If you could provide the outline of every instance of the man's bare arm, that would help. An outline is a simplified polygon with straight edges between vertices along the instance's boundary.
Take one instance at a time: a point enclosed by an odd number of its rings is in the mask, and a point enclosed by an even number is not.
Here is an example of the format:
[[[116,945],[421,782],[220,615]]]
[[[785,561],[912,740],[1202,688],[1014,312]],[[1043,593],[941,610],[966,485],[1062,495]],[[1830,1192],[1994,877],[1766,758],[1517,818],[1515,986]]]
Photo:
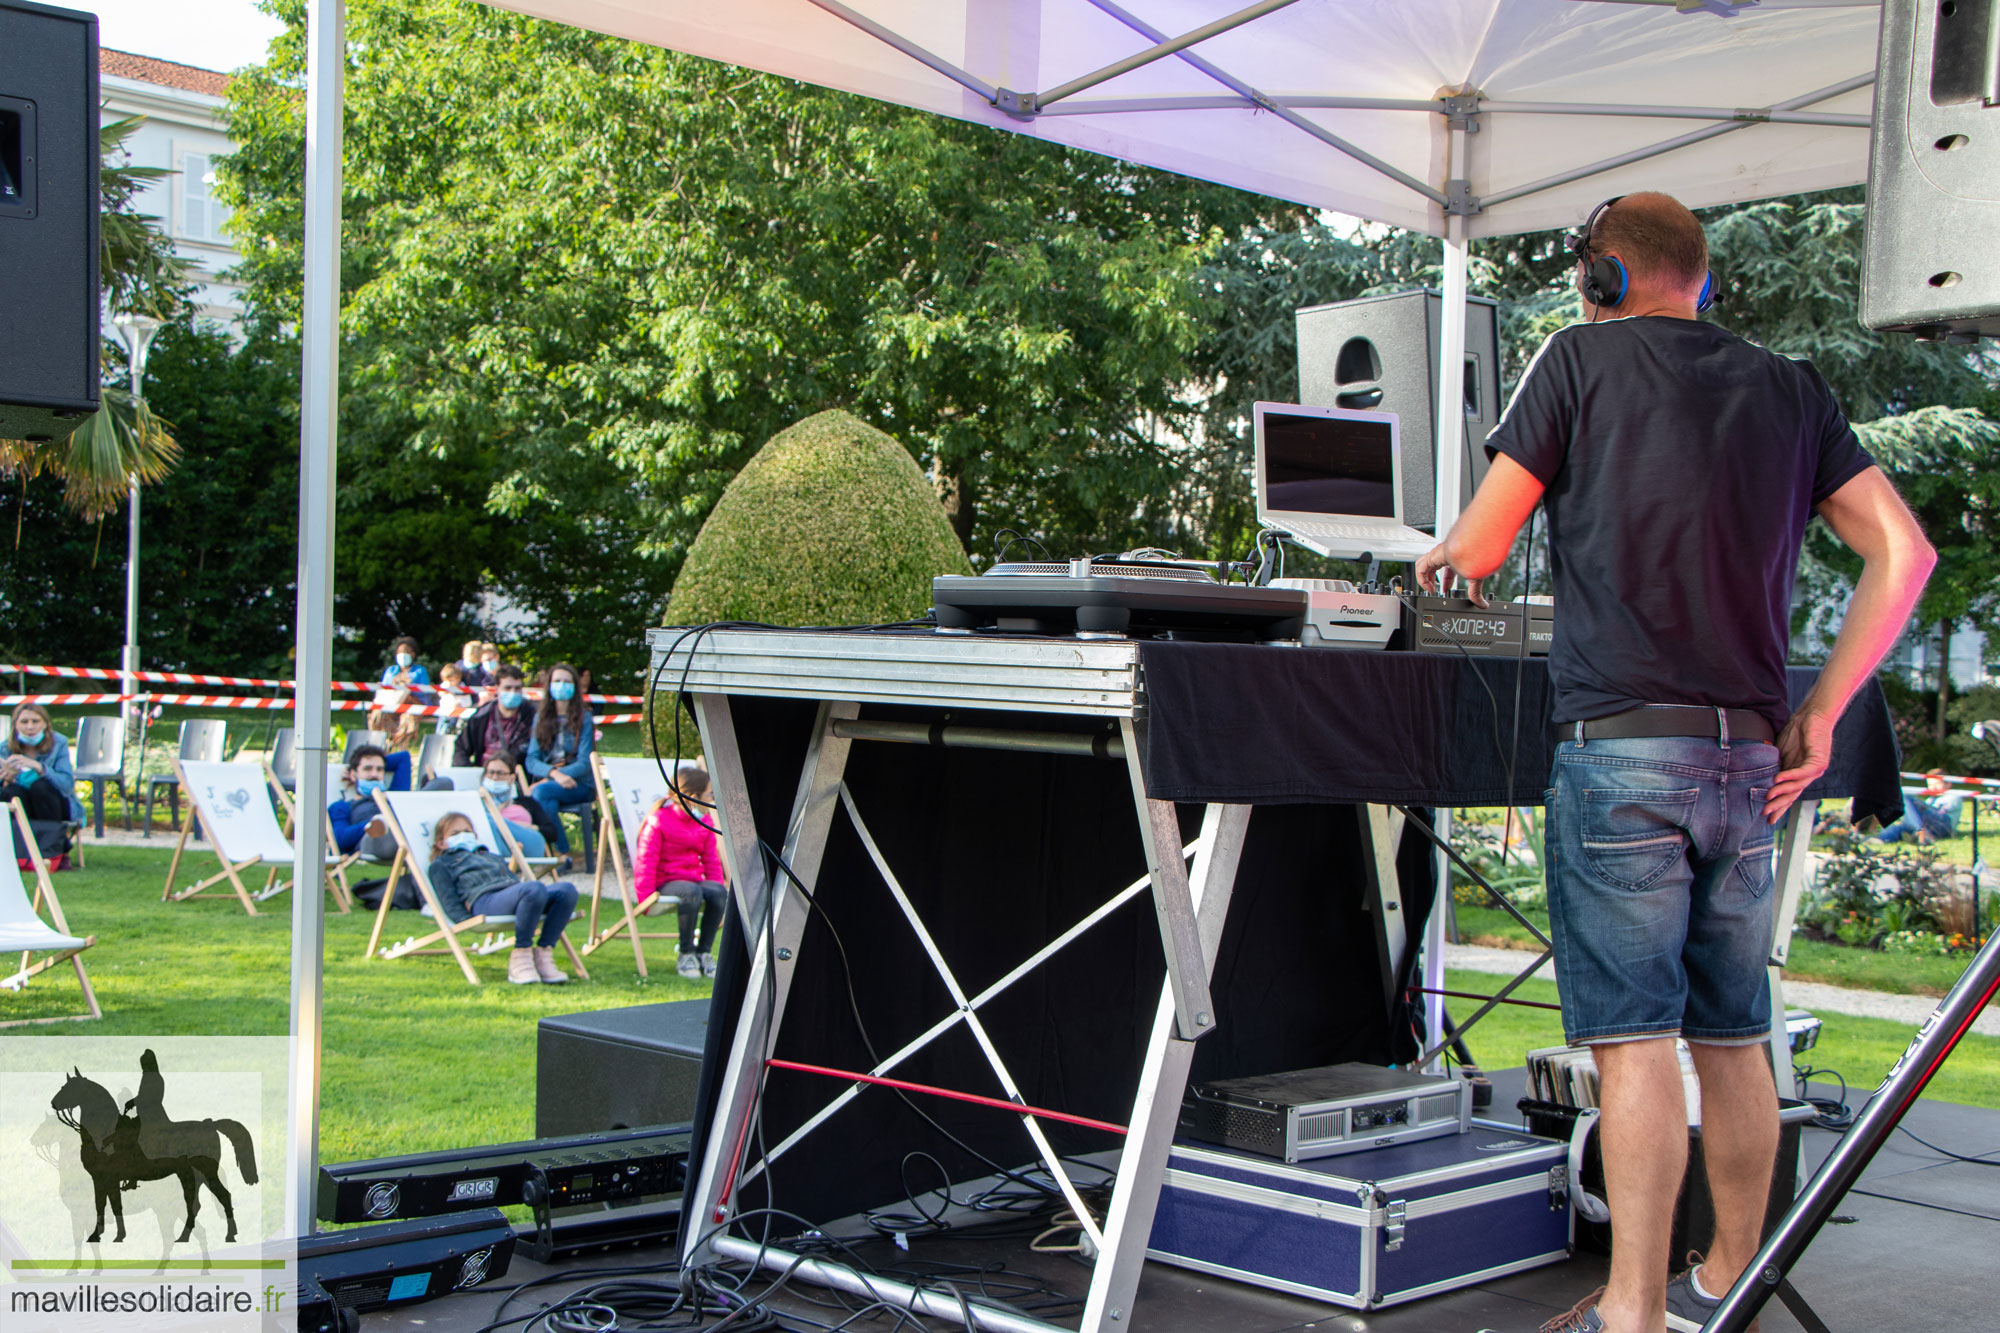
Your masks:
[[[1498,570],[1510,551],[1515,537],[1546,489],[1530,472],[1505,454],[1498,454],[1474,498],[1454,524],[1445,538],[1416,564],[1416,580],[1426,592],[1435,591],[1439,571],[1453,572],[1469,582],[1468,596],[1480,606],[1488,605],[1479,584]]]
[[[1872,466],[1850,480],[1817,508],[1839,538],[1864,559],[1862,570],[1833,649],[1814,686],[1778,739],[1781,770],[1768,795],[1765,814],[1775,824],[1806,788],[1824,772],[1831,760],[1833,727],[1863,682],[1869,678],[1901,634],[1938,556],[1885,474]]]

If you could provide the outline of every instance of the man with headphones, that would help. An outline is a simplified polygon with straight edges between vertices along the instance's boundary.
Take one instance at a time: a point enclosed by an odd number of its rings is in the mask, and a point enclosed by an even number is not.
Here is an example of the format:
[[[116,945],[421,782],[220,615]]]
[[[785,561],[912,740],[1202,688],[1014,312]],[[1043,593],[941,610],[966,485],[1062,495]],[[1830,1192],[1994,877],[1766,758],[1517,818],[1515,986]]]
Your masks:
[[[1641,192],[1599,204],[1570,243],[1588,322],[1559,329],[1534,356],[1487,447],[1493,466],[1470,505],[1416,570],[1425,590],[1462,577],[1476,602],[1537,502],[1545,504],[1558,620],[1549,660],[1558,746],[1547,796],[1546,881],[1566,1037],[1591,1047],[1602,1078],[1601,1138],[1615,1238],[1609,1285],[1545,1327],[1552,1333],[1645,1333],[1698,1328],[1758,1249],[1778,1138],[1776,1093],[1766,1047],[1772,1020],[1766,970],[1774,932],[1773,827],[1829,763],[1835,721],[1898,637],[1937,557],[1906,506],[1860,445],[1823,379],[1808,363],[1773,354],[1697,317],[1714,295],[1700,221],[1668,195]],[[1865,562],[1835,646],[1809,697],[1793,712],[1785,683],[1793,583],[1805,525],[1816,512]],[[1663,1263],[1688,1149],[1675,1037],[1689,1041],[1700,1078],[1704,1153],[1718,1224],[1704,1261],[1674,1276]]]

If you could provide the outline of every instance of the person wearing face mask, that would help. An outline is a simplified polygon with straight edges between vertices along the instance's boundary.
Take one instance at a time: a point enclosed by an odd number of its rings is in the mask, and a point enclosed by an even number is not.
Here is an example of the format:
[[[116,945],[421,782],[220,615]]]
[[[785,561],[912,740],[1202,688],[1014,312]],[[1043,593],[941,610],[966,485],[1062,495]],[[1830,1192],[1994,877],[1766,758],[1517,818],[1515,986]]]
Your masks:
[[[519,757],[528,749],[534,724],[533,710],[527,705],[520,668],[510,665],[499,665],[494,670],[495,697],[478,708],[465,721],[454,742],[452,764],[458,767],[483,767],[497,756],[504,754]]]
[[[38,704],[26,703],[17,706],[12,715],[12,734],[0,762],[0,803],[19,803],[33,821],[56,822],[84,819],[82,809],[74,794],[74,773],[68,743],[51,725],[48,715]]]
[[[551,883],[521,879],[505,858],[483,848],[468,817],[454,812],[440,819],[433,830],[433,858],[428,875],[444,912],[455,923],[476,915],[513,916],[517,942],[509,957],[508,981],[515,984],[560,984],[569,979],[554,963],[553,948],[573,914],[579,895],[568,880]]]
[[[392,661],[385,666],[374,703],[368,715],[368,725],[371,730],[392,732],[391,749],[406,749],[415,742],[420,732],[419,718],[413,713],[392,711],[407,703],[428,704],[436,701],[427,669],[416,660],[418,645],[415,639],[406,635],[392,641]]]
[[[593,719],[578,686],[579,671],[568,663],[558,663],[549,669],[546,691],[538,709],[524,764],[535,784],[528,795],[558,819],[557,849],[563,853],[569,852],[568,840],[559,818],[563,811],[589,805],[596,798],[589,759],[594,743]]]
[[[547,849],[558,830],[555,819],[532,799],[516,795],[515,771],[520,757],[512,752],[503,752],[488,760],[484,767],[481,786],[493,799],[503,818],[511,824],[514,837],[527,857],[539,858],[547,855]]]
[[[380,797],[383,792],[411,790],[412,756],[407,752],[388,753],[379,747],[368,745],[355,748],[344,776],[344,795],[328,805],[330,826],[337,846],[344,855],[359,851],[372,859],[389,860],[398,849],[382,815]],[[439,777],[425,784],[423,791],[453,790],[449,777]]]

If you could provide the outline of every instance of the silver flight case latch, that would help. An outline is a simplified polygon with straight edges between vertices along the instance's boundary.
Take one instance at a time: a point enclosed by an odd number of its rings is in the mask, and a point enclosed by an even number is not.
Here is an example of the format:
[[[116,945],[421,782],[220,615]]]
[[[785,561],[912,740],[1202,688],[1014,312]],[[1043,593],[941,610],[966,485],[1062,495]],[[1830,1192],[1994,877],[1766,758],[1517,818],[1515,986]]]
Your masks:
[[[1406,1204],[1404,1200],[1394,1199],[1387,1202],[1384,1215],[1384,1252],[1395,1252],[1403,1246],[1406,1228]]]
[[[1559,1164],[1550,1168],[1548,1175],[1549,1206],[1552,1211],[1559,1211],[1568,1207],[1570,1190],[1569,1171],[1567,1164]]]

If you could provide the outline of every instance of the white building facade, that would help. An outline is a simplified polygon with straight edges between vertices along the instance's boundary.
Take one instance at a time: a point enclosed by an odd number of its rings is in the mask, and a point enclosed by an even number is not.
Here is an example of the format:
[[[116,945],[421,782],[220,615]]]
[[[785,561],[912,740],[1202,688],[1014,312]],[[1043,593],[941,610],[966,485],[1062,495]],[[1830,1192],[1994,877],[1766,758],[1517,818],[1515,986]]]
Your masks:
[[[146,119],[124,143],[130,164],[165,169],[173,174],[150,183],[134,200],[137,211],[159,219],[196,280],[197,317],[233,332],[243,315],[242,287],[222,277],[240,258],[225,230],[231,211],[215,197],[215,160],[234,150],[225,129],[224,113],[227,74],[109,49],[100,51],[100,92],[103,123],[135,115]]]

